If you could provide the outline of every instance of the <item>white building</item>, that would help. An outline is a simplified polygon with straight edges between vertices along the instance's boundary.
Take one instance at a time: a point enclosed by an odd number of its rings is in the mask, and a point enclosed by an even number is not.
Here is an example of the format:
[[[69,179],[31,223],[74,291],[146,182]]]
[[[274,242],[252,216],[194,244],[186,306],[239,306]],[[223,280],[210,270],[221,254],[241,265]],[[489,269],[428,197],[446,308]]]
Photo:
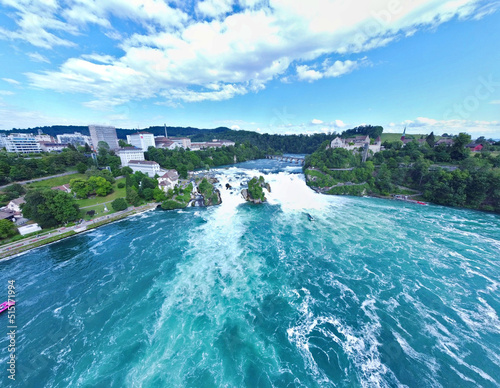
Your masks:
[[[160,137],[155,137],[155,147],[158,148],[164,149],[168,149],[172,150],[177,148],[181,146],[179,144],[174,142],[166,137],[164,137],[158,136]]]
[[[84,135],[78,132],[74,132],[76,133],[61,134],[57,135],[57,142],[59,143],[68,144],[72,144],[75,146],[85,146],[85,144],[92,145],[91,137],[89,136]]]
[[[55,141],[55,140],[52,136],[44,134],[38,134],[40,135],[36,135],[35,138],[38,142],[43,142],[54,143]]]
[[[6,148],[7,152],[24,153],[40,153],[41,149],[40,145],[33,134],[11,134],[7,136],[3,135],[0,136],[0,146]]]
[[[133,160],[137,161],[141,161],[145,160],[144,156],[144,152],[140,149],[133,147],[126,147],[118,150],[116,153],[120,158],[122,167],[127,166],[130,161]]]
[[[353,150],[358,149],[363,147],[367,144],[370,150],[374,153],[380,152],[381,148],[381,138],[379,137],[376,139],[374,144],[370,144],[371,140],[370,140],[369,136],[355,136],[357,137],[344,139],[337,137],[331,141],[330,148],[334,149],[337,148],[342,148],[348,150]]]
[[[24,226],[18,228],[19,233],[23,236],[34,232],[41,231],[42,229],[37,223],[33,223],[35,224],[32,224]]]
[[[97,151],[99,141],[103,141],[107,143],[112,151],[119,148],[118,140],[115,127],[111,126],[104,126],[90,125],[89,128],[91,139],[92,145],[95,151]]]
[[[167,170],[166,173],[157,179],[159,187],[165,192],[166,192],[170,189],[172,189],[178,184],[178,180],[179,176],[176,170],[172,169],[171,170]]]
[[[9,202],[7,206],[7,209],[11,211],[16,213],[20,213],[21,211],[21,210],[20,206],[26,202],[23,197],[19,197],[21,198],[14,199]]]
[[[127,143],[135,147],[142,149],[143,151],[147,151],[150,146],[155,147],[155,139],[153,134],[146,132],[139,132],[131,135],[127,135]]]
[[[139,171],[149,176],[149,177],[153,177],[160,172],[160,165],[156,162],[152,161],[138,160],[131,160],[128,162],[128,166],[132,169],[134,173],[138,171]]]
[[[196,150],[200,150],[210,148],[217,148],[225,146],[234,146],[235,142],[227,140],[219,140],[215,139],[210,142],[192,142],[191,145],[190,149],[194,151]]]
[[[187,138],[181,138],[183,137],[176,138],[178,137],[172,137],[174,138],[169,137],[168,139],[176,144],[178,144],[178,146],[186,149],[191,147],[191,139]]]
[[[66,144],[47,142],[40,142],[40,146],[42,151],[47,152],[61,152],[63,149],[68,147],[68,145]]]

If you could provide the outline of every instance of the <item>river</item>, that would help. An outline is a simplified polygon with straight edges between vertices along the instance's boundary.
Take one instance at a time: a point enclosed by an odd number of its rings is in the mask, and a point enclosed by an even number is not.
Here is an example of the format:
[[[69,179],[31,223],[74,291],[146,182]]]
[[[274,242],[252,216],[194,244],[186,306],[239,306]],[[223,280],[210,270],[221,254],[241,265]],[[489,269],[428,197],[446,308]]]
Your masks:
[[[436,387],[498,387],[500,383],[500,216],[492,214],[437,206],[426,206],[380,199],[317,195],[307,187],[297,165],[263,159],[213,171],[220,181],[222,201],[220,206],[172,211],[153,210],[38,249],[0,263],[0,293],[6,301],[8,280],[16,280],[16,383],[24,387]],[[255,175],[263,175],[272,188],[264,205],[246,204],[239,193],[245,182]],[[0,314],[0,353],[1,359],[0,384],[8,387],[7,313]]]

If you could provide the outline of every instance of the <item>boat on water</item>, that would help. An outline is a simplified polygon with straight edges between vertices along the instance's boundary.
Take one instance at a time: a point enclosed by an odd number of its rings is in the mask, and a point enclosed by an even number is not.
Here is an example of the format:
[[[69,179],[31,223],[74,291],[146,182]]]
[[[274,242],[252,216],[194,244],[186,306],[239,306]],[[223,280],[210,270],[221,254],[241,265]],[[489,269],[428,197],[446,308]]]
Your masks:
[[[417,204],[422,205],[428,205],[428,203],[421,201],[412,199],[405,195],[395,195],[394,194],[393,199],[403,201]]]
[[[308,218],[310,221],[314,221],[315,220],[313,216],[311,215],[312,214],[306,213],[308,217]]]
[[[15,301],[7,301],[0,304],[0,313],[1,313],[6,310],[10,307],[14,305],[15,305]]]

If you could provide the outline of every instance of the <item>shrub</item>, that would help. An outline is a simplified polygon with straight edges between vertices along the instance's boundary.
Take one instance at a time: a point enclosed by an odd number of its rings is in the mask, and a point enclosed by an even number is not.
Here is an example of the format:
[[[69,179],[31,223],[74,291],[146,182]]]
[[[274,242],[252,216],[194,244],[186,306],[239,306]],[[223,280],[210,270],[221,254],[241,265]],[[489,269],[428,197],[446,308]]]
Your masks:
[[[162,203],[161,208],[164,210],[169,210],[185,208],[186,206],[186,204],[181,203],[174,200],[167,200]]]
[[[125,183],[123,182],[119,182],[117,185],[118,188],[121,189],[125,187]]]
[[[116,211],[121,211],[127,209],[128,205],[126,200],[124,199],[126,198],[117,198],[119,199],[115,199],[111,204],[112,208]]]

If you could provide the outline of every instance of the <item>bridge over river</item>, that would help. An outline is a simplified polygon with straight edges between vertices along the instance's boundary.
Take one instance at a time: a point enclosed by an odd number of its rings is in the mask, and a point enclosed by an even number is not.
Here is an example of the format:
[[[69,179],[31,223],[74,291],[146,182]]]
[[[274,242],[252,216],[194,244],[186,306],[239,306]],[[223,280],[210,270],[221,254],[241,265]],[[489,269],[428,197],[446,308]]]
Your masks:
[[[266,158],[275,160],[293,163],[299,164],[303,166],[305,158],[303,157],[290,156],[270,155],[266,155]]]

